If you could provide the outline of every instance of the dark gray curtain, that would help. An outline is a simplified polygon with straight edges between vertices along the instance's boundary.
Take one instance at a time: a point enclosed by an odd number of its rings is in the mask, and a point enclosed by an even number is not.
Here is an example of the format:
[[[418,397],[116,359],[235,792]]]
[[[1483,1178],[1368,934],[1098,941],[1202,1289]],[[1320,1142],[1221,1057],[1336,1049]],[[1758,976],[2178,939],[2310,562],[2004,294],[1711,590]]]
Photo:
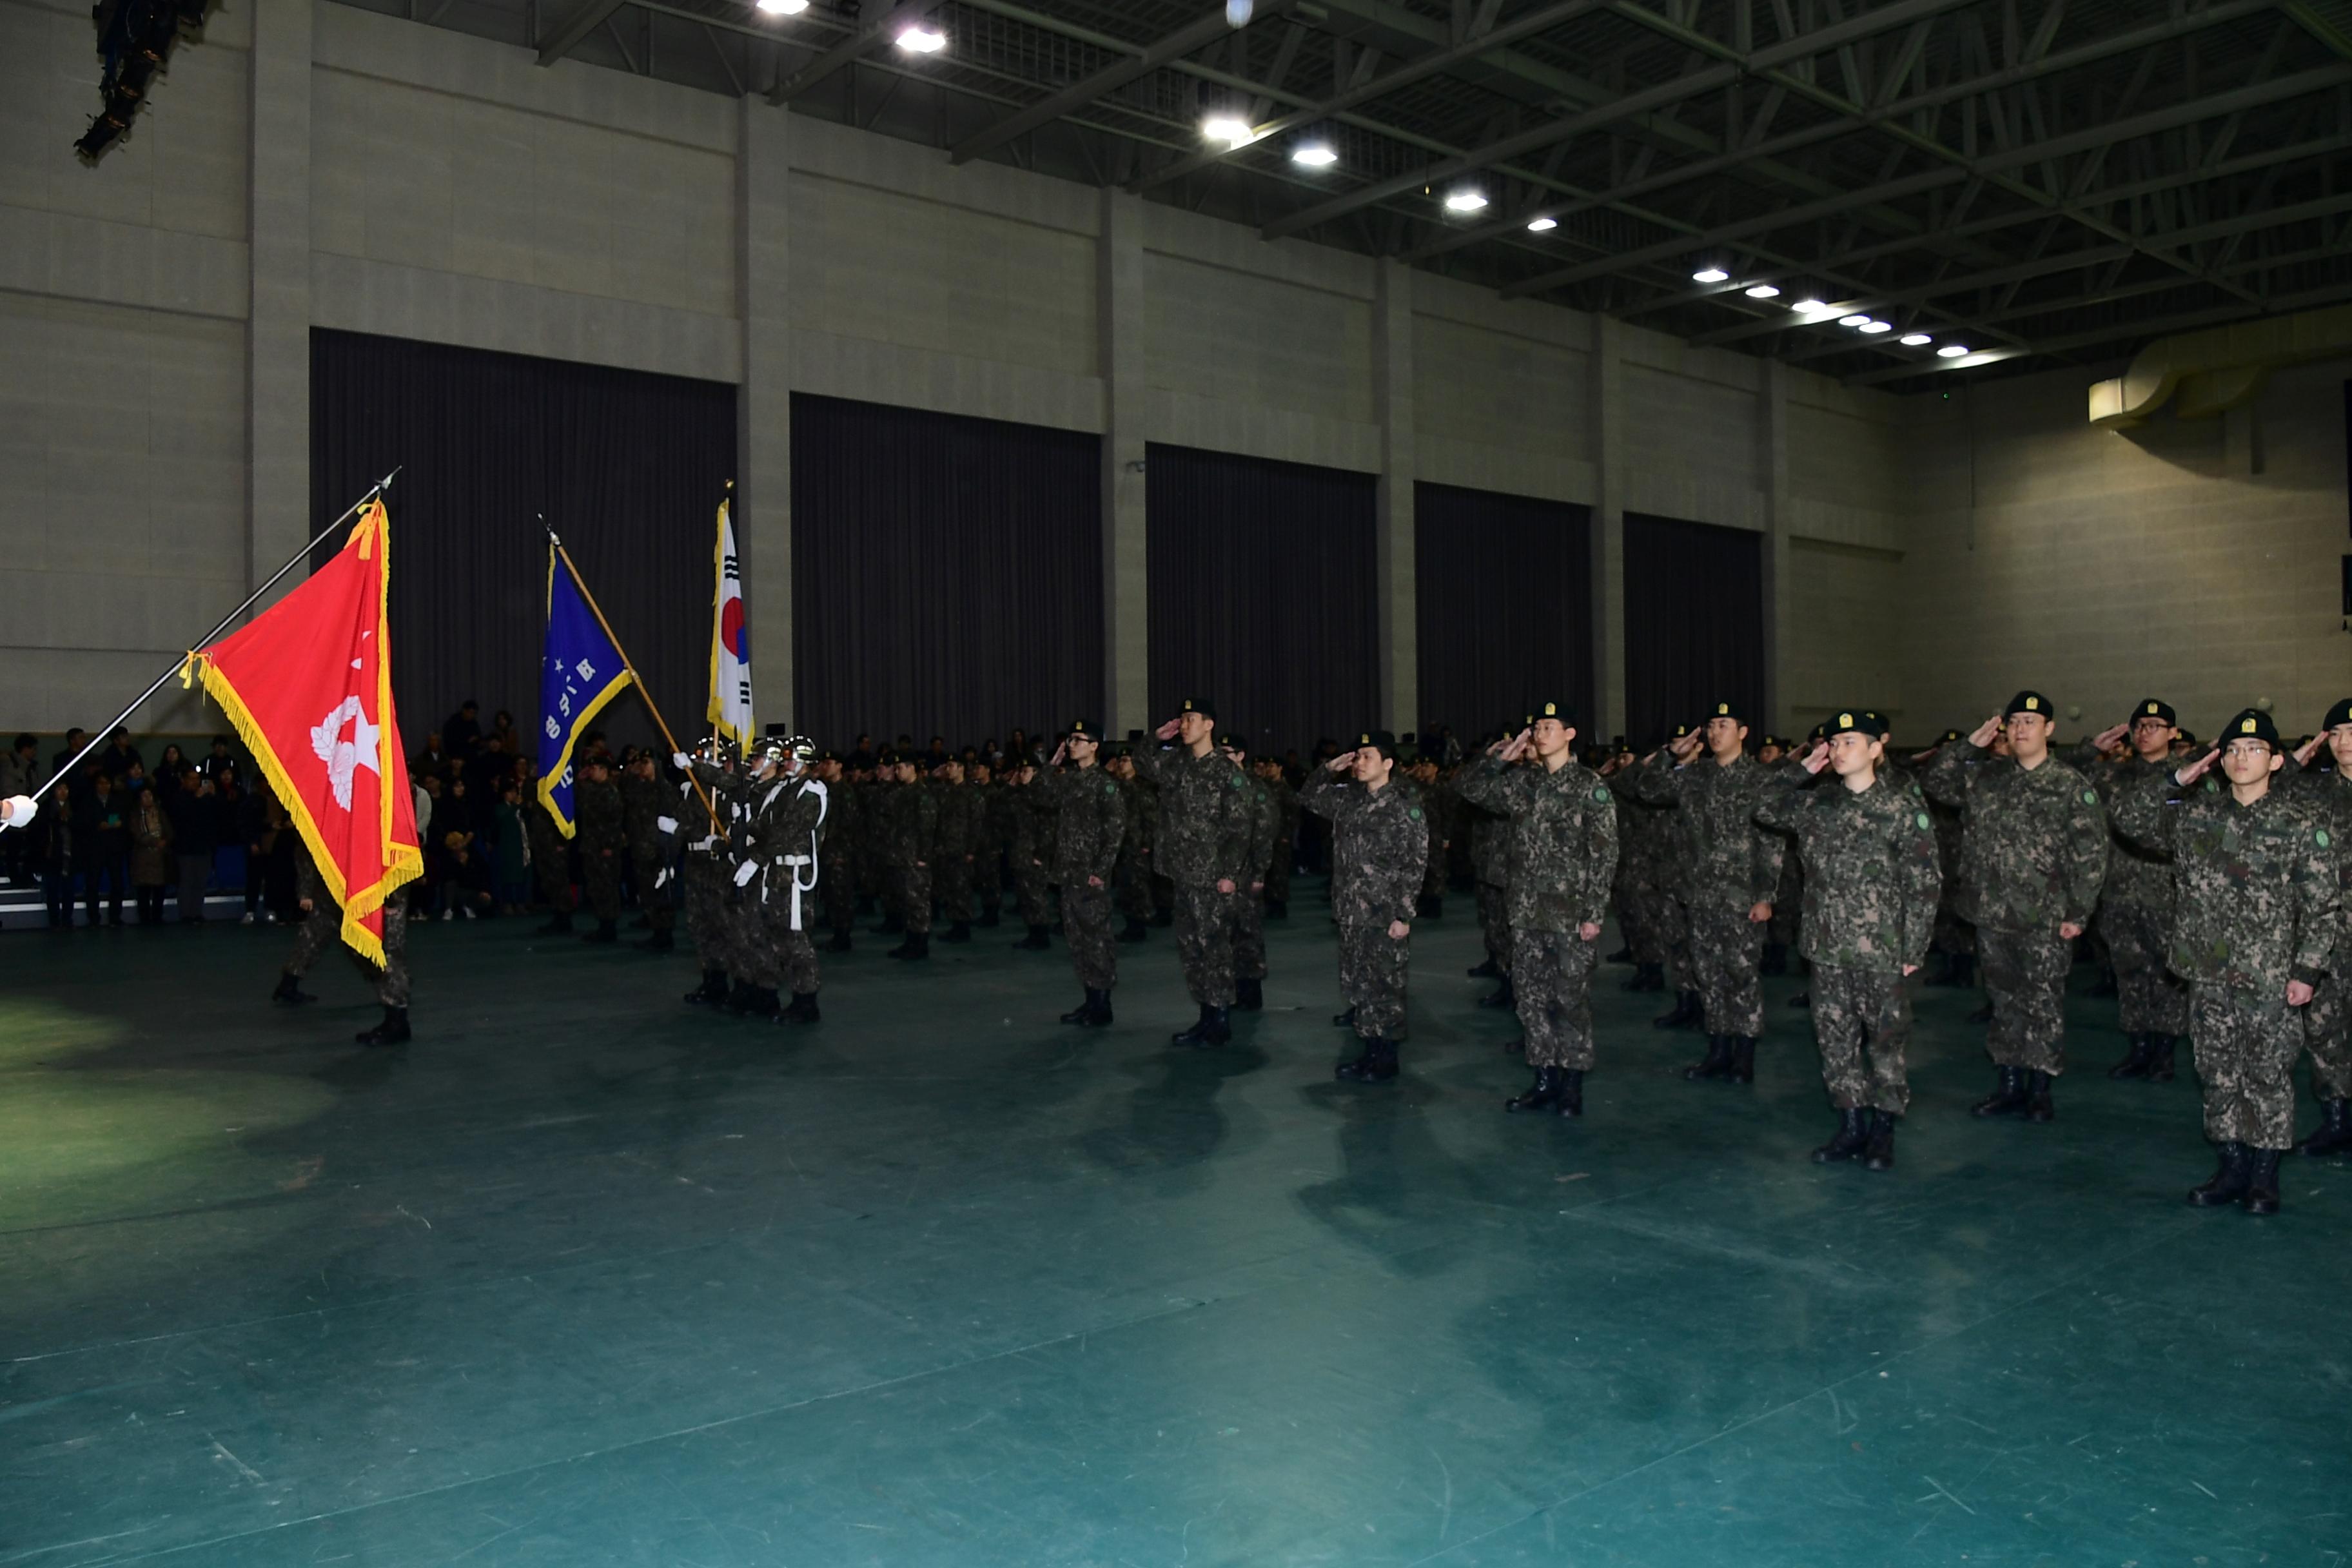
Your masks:
[[[1299,747],[1377,722],[1378,689],[1375,563],[1376,488],[1369,475],[1153,444],[1147,453],[1150,688],[1154,716],[1167,716],[1189,694],[1218,702],[1220,721],[1262,752]]]
[[[483,730],[501,707],[528,732],[535,722],[545,614],[546,546],[538,514],[555,529],[680,740],[705,729],[715,511],[735,464],[735,388],[720,384],[318,329],[311,335],[312,515],[323,525],[396,464],[403,467],[387,501],[393,526],[391,627],[394,691],[411,751],[467,697],[480,701]],[[610,707],[602,723],[615,739],[650,739],[654,728],[635,699]]]
[[[1447,724],[1464,742],[1517,718],[1531,701],[1557,695],[1572,704],[1581,731],[1588,731],[1593,710],[1590,510],[1584,506],[1423,483],[1414,490],[1420,724],[1424,731]]]
[[[1036,735],[1080,716],[1100,722],[1104,690],[1100,438],[1090,435],[796,394],[792,399],[795,721],[824,742],[846,746],[859,731],[975,742],[1021,727]]]
[[[1728,697],[1760,713],[1765,684],[1760,533],[1631,512],[1624,517],[1624,589],[1628,738],[1639,748],[1663,740],[1675,721],[1696,721],[1704,705]]]

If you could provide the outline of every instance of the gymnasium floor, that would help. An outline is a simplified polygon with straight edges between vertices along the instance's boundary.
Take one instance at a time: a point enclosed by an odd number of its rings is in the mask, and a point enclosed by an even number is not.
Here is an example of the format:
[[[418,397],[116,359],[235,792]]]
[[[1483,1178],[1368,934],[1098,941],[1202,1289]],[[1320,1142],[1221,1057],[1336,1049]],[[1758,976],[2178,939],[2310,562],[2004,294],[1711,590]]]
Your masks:
[[[2112,1004],[2075,997],[2074,1062],[2052,1127],[1973,1123],[1962,1110],[1988,1079],[1960,994],[1926,992],[1913,1065],[1918,1096],[1890,1177],[1804,1161],[1829,1129],[1805,1016],[1779,1005],[1753,1089],[1679,1080],[1696,1037],[1647,1028],[1660,999],[1601,990],[1601,1060],[1581,1123],[1500,1114],[1524,1074],[1463,971],[1478,954],[1467,902],[1419,930],[1408,1076],[1385,1090],[1335,1085],[1333,948],[1309,889],[1274,937],[1267,1007],[1219,1055],[1166,1048],[1186,1016],[1169,931],[1125,956],[1117,1028],[1086,1033],[1052,1022],[1076,997],[1065,954],[1014,952],[1004,927],[908,973],[872,939],[829,966],[823,1027],[801,1037],[683,1008],[692,964],[532,938],[525,921],[416,930],[416,1044],[375,1054],[341,1044],[373,1013],[348,964],[322,965],[299,1015],[265,1005],[286,933],[233,928],[0,936],[0,1563],[302,1564],[2342,1564],[2352,1551],[2352,1168],[2293,1161],[2280,1219],[2189,1211],[2179,1194],[2210,1170],[2192,1085],[2111,1085]]]

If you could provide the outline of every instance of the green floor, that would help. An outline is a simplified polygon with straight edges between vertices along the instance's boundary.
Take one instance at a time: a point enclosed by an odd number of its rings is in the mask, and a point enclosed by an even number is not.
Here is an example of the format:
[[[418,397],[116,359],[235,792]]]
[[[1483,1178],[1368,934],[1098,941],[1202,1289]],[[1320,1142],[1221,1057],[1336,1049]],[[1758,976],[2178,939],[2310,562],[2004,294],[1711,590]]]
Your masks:
[[[1126,955],[1116,1029],[1087,1034],[1051,1021],[1076,998],[1065,954],[1014,952],[1003,928],[908,973],[870,940],[830,966],[822,1028],[799,1037],[683,1008],[691,964],[531,938],[523,921],[416,931],[416,1045],[384,1054],[339,1045],[372,1014],[347,965],[319,972],[323,1004],[297,1016],[264,1005],[285,935],[237,928],[0,936],[0,1563],[775,1564],[1874,1564],[2342,1565],[2352,1545],[2352,1168],[2294,1161],[2280,1219],[2187,1210],[2179,1194],[2209,1170],[2193,1085],[2111,1085],[2112,1005],[2082,997],[2054,1125],[1976,1124],[1962,1110],[1989,1078],[1958,994],[1927,992],[1897,1172],[1813,1167],[1802,1155],[1829,1131],[1805,1016],[1779,1004],[1753,1089],[1680,1081],[1695,1037],[1647,1028],[1658,999],[1601,994],[1601,1058],[1582,1123],[1506,1117],[1507,1018],[1472,1008],[1476,936],[1465,901],[1420,931],[1406,1078],[1381,1090],[1336,1086],[1332,943],[1306,896],[1275,933],[1267,1005],[1220,1055],[1167,1049],[1185,1014],[1168,931]]]

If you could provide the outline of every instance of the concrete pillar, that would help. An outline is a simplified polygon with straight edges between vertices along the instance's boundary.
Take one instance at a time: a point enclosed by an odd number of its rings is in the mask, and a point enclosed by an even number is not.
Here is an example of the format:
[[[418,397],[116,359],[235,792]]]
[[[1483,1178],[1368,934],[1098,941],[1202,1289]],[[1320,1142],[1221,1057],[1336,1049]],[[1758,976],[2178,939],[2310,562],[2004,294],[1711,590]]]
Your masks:
[[[1588,734],[1601,742],[1624,731],[1626,721],[1623,502],[1626,465],[1622,423],[1622,326],[1614,320],[1596,314],[1590,363],[1592,449],[1595,479],[1591,538],[1594,600],[1591,620],[1595,712],[1589,717]]]
[[[763,725],[797,719],[793,668],[790,406],[793,342],[790,323],[789,112],[752,93],[740,99],[736,210],[742,374],[738,401],[738,472],[733,512],[751,637],[755,715]]]
[[[1765,665],[1763,687],[1764,726],[1785,736],[1794,723],[1788,710],[1787,671],[1793,630],[1790,608],[1788,402],[1789,368],[1779,361],[1766,361],[1760,366],[1759,472],[1764,481],[1764,536],[1760,545]]]
[[[247,426],[249,468],[246,573],[248,588],[256,587],[299,550],[330,517],[312,518],[310,451],[310,201],[312,0],[256,0],[252,14]],[[279,596],[299,584],[306,574],[298,568],[276,590]]]
[[[1374,400],[1381,434],[1381,468],[1377,486],[1376,595],[1380,658],[1379,700],[1382,723],[1396,733],[1417,728],[1417,607],[1415,565],[1415,473],[1412,270],[1400,261],[1388,258],[1378,264],[1373,315]]]
[[[1106,424],[1101,448],[1105,723],[1113,735],[1154,724],[1150,707],[1146,485],[1145,332],[1141,198],[1108,186],[1101,194],[1097,288],[1099,373],[1104,385]]]

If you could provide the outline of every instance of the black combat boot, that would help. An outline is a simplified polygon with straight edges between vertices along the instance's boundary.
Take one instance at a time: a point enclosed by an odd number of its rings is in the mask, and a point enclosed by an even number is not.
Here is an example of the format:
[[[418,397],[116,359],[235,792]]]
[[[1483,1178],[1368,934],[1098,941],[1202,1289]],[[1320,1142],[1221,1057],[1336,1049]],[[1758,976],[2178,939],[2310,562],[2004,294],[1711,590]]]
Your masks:
[[[1755,1037],[1731,1036],[1731,1059],[1723,1075],[1727,1081],[1744,1085],[1752,1084],[1754,1078],[1754,1054],[1758,1042]]]
[[[837,930],[826,944],[825,951],[830,953],[846,953],[853,951],[853,939],[850,931],[846,930]]]
[[[722,1005],[730,994],[727,973],[720,969],[706,969],[703,973],[703,983],[700,987],[685,994],[683,999],[688,1005]]]
[[[1287,909],[1286,900],[1268,899],[1265,903],[1265,919],[1278,921],[1286,921]]]
[[[615,943],[618,940],[617,921],[614,920],[600,919],[595,930],[583,936],[583,942],[604,944]]]
[[[929,956],[929,932],[909,932],[906,939],[908,950],[902,956],[908,961],[927,961]]]
[[[971,928],[968,921],[957,921],[952,922],[950,929],[941,938],[943,942],[952,943],[965,943],[971,942]]]
[[[1634,962],[1632,951],[1629,946],[1622,946],[1616,952],[1608,955],[1603,962],[1610,964],[1630,964]]]
[[[376,1027],[358,1033],[354,1037],[357,1044],[368,1047],[384,1047],[406,1044],[412,1037],[405,1006],[394,1006],[386,1005],[383,1009],[383,1018]]]
[[[1515,986],[1511,976],[1506,973],[1501,978],[1501,983],[1496,991],[1479,999],[1476,1005],[1483,1009],[1515,1010],[1517,1002]]]
[[[2352,1149],[2352,1102],[2342,1098],[2323,1102],[2321,1121],[2314,1132],[2294,1146],[2298,1153],[2310,1157],[2326,1157]]]
[[[1097,993],[1090,988],[1086,991],[1084,1000],[1075,1008],[1060,1016],[1059,1022],[1066,1025],[1086,1025],[1093,1023],[1093,1010]]]
[[[1785,975],[1788,969],[1787,960],[1788,952],[1786,945],[1778,943],[1767,943],[1759,958],[1759,972],[1760,975],[1770,976]]]
[[[1353,1028],[1357,1015],[1357,1010],[1353,1005],[1333,1016],[1332,1022],[1335,1026],[1349,1028]]]
[[[1555,1066],[1542,1066],[1536,1068],[1533,1083],[1520,1094],[1506,1100],[1505,1108],[1507,1113],[1548,1110],[1558,1106],[1561,1092],[1562,1069]]]
[[[747,1016],[761,1019],[774,1020],[780,1013],[779,998],[773,987],[751,987],[746,1005],[740,1010]]]
[[[1811,1158],[1816,1163],[1829,1163],[1855,1158],[1863,1153],[1869,1144],[1871,1133],[1870,1113],[1866,1109],[1857,1108],[1840,1111],[1840,1129],[1830,1142],[1811,1152]]]
[[[1882,1110],[1871,1112],[1871,1130],[1869,1141],[1864,1157],[1864,1164],[1869,1171],[1884,1173],[1892,1169],[1895,1163],[1894,1142],[1895,1117]]]
[[[2176,1074],[2176,1058],[2179,1038],[2168,1035],[2152,1036],[2153,1047],[2145,1078],[2150,1083],[2168,1083],[2174,1081]]]
[[[1554,1109],[1557,1115],[1563,1118],[1575,1119],[1580,1118],[1583,1112],[1583,1069],[1561,1068],[1560,1073],[1560,1088],[1559,1098]]]
[[[1255,978],[1243,978],[1236,981],[1238,1005],[1246,1010],[1263,1010],[1262,980]]]
[[[1701,995],[1696,991],[1684,990],[1677,993],[1677,1002],[1673,1009],[1653,1020],[1653,1027],[1663,1029],[1688,1027],[1702,1021]]]
[[[2116,1080],[2141,1079],[2145,1077],[2156,1047],[2157,1036],[2147,1033],[2133,1033],[2128,1036],[2128,1048],[2126,1056],[2107,1070],[2107,1078]]]
[[[2278,1213],[2281,1205],[2278,1175],[2280,1151],[2266,1149],[2252,1150],[2251,1165],[2247,1187],[2242,1201],[2246,1214],[2256,1215],[2272,1215]]]
[[[542,936],[571,933],[574,928],[570,911],[558,911],[545,923],[535,931],[535,934]]]
[[[652,952],[665,952],[674,951],[675,947],[674,934],[669,929],[653,930],[646,939],[633,944],[638,950]]]
[[[1130,915],[1126,918],[1124,926],[1115,940],[1123,943],[1139,943],[1147,940],[1149,929],[1145,921],[1139,917]]]
[[[1499,979],[1504,976],[1496,957],[1490,952],[1479,965],[1469,968],[1466,972],[1467,977],[1482,979]]]
[[[299,977],[289,972],[281,972],[280,979],[271,996],[273,1003],[293,1005],[309,1004],[317,1001],[316,995],[302,991],[299,984]]]
[[[1355,1059],[1337,1064],[1334,1076],[1340,1080],[1367,1083],[1388,1083],[1398,1076],[1397,1048],[1395,1043],[1382,1037],[1365,1041],[1362,1054]]]
[[[1633,975],[1621,984],[1621,990],[1630,993],[1664,990],[1662,965],[1648,963],[1637,963]]]
[[[1971,1115],[1980,1118],[2012,1113],[2022,1110],[2026,1102],[2025,1074],[2021,1068],[2001,1066],[1998,1070],[1997,1087],[1993,1094],[1971,1106]]]
[[[883,935],[902,934],[906,931],[903,915],[896,910],[885,915],[880,925],[874,930],[871,934]]]
[[[2055,1117],[2053,1098],[2053,1077],[2046,1072],[2035,1071],[2028,1075],[2026,1101],[2023,1110],[2023,1121],[2033,1123],[2047,1123]]]
[[[1228,1008],[1202,1004],[1198,1020],[1192,1028],[1172,1037],[1172,1043],[1199,1048],[1225,1045],[1231,1040]]]
[[[996,928],[1002,924],[1002,916],[1000,908],[989,907],[984,909],[978,923],[986,928]]]
[[[794,1025],[814,1024],[822,1020],[816,993],[794,993],[791,1004],[777,1016],[776,1023]]]
[[[2242,1143],[2231,1142],[2221,1144],[2219,1152],[2219,1164],[2213,1176],[2187,1194],[2187,1201],[2191,1206],[2212,1207],[2238,1202],[2248,1194],[2251,1173],[2250,1150]]]
[[[729,1013],[740,1015],[748,1011],[758,989],[743,979],[739,978],[734,980],[730,990],[719,1005]]]
[[[1724,1075],[1730,1064],[1732,1049],[1730,1037],[1710,1034],[1707,1037],[1706,1051],[1702,1060],[1683,1069],[1683,1076],[1686,1080],[1695,1081],[1716,1079]]]
[[[1028,951],[1048,951],[1051,946],[1049,929],[1045,924],[1029,924],[1025,937],[1013,944],[1017,949]]]
[[[1810,1010],[1811,1005],[1809,991],[1797,994],[1790,998],[1787,1005],[1794,1009]]]

